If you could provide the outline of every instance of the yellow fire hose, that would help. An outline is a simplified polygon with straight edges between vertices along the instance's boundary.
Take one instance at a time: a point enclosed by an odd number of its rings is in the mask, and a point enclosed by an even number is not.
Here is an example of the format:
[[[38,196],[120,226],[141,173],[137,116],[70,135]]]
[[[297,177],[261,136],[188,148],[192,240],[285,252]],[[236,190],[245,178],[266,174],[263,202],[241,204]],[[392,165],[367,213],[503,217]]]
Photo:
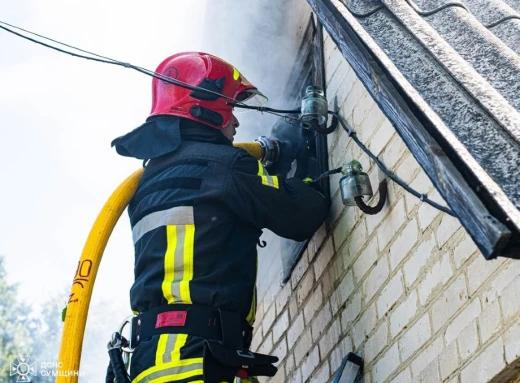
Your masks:
[[[77,383],[79,374],[83,340],[89,306],[96,276],[103,253],[112,232],[119,218],[134,195],[143,172],[144,168],[136,171],[121,183],[108,199],[95,221],[85,244],[73,281],[64,319],[64,325],[58,363],[56,383]],[[259,143],[254,142],[252,143],[238,143],[233,146],[244,149],[255,158],[261,159],[263,153]]]

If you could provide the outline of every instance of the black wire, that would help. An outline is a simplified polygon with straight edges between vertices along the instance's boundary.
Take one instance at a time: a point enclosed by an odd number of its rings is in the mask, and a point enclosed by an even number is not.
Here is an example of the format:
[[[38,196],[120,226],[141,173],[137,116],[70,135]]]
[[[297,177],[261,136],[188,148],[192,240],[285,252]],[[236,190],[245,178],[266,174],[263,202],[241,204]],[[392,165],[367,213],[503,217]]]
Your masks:
[[[297,109],[285,110],[272,108],[268,107],[256,106],[247,105],[234,103],[228,103],[228,105],[235,107],[246,109],[256,110],[262,112],[274,112],[278,113],[295,114],[299,114],[301,113],[301,109]]]
[[[0,29],[2,29],[17,36],[32,42],[63,53],[68,54],[74,57],[82,58],[102,63],[120,66],[127,68],[133,69],[139,72],[166,82],[172,84],[191,90],[203,91],[204,92],[231,100],[236,104],[236,100],[220,93],[196,86],[191,85],[162,75],[150,70],[124,62],[119,61],[92,53],[72,46],[23,29],[18,27],[13,26],[13,27],[26,32],[54,42],[58,44],[102,58],[91,57],[71,52],[29,37],[14,31],[4,26],[0,25]],[[1,24],[12,26],[10,24],[0,21]]]
[[[335,112],[329,111],[329,113],[337,117],[338,120],[345,131],[352,140],[374,161],[383,172],[387,176],[411,194],[415,196],[424,202],[441,211],[454,217],[456,217],[453,211],[435,202],[430,199],[424,194],[420,193],[413,189],[403,181],[389,171],[386,167],[357,137],[356,133],[347,127],[344,121],[340,118],[339,114]]]

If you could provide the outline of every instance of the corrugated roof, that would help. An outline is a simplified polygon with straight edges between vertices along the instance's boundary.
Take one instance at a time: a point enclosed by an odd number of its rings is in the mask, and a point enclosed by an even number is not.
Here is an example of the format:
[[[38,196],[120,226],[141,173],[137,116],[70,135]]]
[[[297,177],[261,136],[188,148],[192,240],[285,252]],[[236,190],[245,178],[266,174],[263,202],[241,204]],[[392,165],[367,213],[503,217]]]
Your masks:
[[[410,111],[417,107],[420,115],[428,118],[435,131],[428,128],[430,133],[449,156],[475,193],[486,203],[487,208],[515,233],[513,238],[520,239],[520,0],[308,0],[337,43],[344,56],[356,68],[367,88],[377,86],[381,74],[388,77],[386,90],[369,89],[401,134],[410,128],[398,127],[400,118],[394,114],[393,106],[385,104],[404,105],[399,99],[411,99],[415,105],[409,105]],[[445,198],[449,188],[440,177],[437,184]],[[375,63],[366,53],[362,53],[366,48],[375,59]],[[468,216],[461,220],[468,229]],[[351,48],[347,44],[356,44],[356,39],[362,44]],[[388,97],[397,97],[396,101],[390,101]],[[388,88],[393,82],[395,91]],[[387,93],[382,96],[377,93],[382,91]],[[436,161],[434,154],[429,161]],[[330,17],[338,19],[330,23]]]
[[[471,0],[452,2],[444,0],[395,0],[375,1],[346,0],[346,4],[361,24],[408,80],[446,124],[482,167],[501,187],[516,207],[520,207],[520,145],[520,57],[514,50],[520,50],[520,33],[514,29],[520,27],[520,17],[515,10],[503,1]],[[512,15],[519,19],[506,19]],[[512,4],[520,0],[509,0]],[[497,26],[485,28],[489,24]],[[509,37],[502,41],[501,36]]]

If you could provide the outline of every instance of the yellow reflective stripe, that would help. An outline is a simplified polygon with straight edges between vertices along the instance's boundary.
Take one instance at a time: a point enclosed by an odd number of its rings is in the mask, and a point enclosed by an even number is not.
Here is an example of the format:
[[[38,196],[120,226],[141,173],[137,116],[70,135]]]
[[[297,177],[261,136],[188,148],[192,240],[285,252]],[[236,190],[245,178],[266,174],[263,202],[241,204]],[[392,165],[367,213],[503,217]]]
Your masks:
[[[240,75],[239,71],[235,68],[233,66],[233,79],[236,80],[240,77]]]
[[[155,363],[155,365],[163,364],[163,356],[166,352],[166,347],[168,339],[168,334],[161,334],[159,338],[158,344],[156,352]]]
[[[272,178],[274,187],[277,189],[279,189],[279,185],[278,178],[277,176],[273,176]]]
[[[265,169],[261,163],[262,162],[258,161],[259,171],[258,169],[258,174],[256,175],[261,176],[262,176],[266,174],[267,173]]]
[[[277,176],[269,176],[267,172],[259,160],[258,162],[259,168],[258,173],[257,175],[261,177],[262,183],[263,185],[272,187],[278,189],[279,189],[279,181]]]
[[[180,283],[180,295],[182,303],[192,303],[189,284],[193,277],[194,248],[195,230],[195,225],[191,224],[192,225],[185,225],[185,234],[184,249],[183,260],[184,272],[182,280]]]
[[[180,350],[186,343],[188,334],[161,334],[156,353],[156,365],[144,371],[135,378],[131,383],[162,383],[189,378],[193,376],[203,375],[203,357],[180,360]]]
[[[167,236],[167,247],[164,259],[164,279],[162,284],[162,288],[163,294],[169,305],[174,302],[174,298],[172,292],[172,284],[174,283],[175,271],[175,250],[177,246],[177,228],[174,224],[170,226],[166,226]]]
[[[251,326],[254,321],[256,312],[256,286],[255,286],[253,294],[252,301],[251,305],[250,310],[246,318],[246,320]]]

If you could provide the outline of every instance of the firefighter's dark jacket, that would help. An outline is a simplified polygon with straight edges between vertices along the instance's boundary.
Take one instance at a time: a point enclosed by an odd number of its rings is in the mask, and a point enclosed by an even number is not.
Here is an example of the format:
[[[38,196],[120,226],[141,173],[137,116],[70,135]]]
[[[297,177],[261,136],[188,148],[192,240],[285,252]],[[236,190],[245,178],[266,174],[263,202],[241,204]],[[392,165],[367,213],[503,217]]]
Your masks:
[[[326,199],[321,194],[300,180],[292,179],[287,180],[269,175],[258,161],[244,150],[235,147],[218,131],[203,125],[189,122],[179,127],[181,143],[172,143],[173,151],[150,160],[129,207],[135,250],[135,282],[131,289],[131,306],[134,311],[144,312],[154,307],[171,303],[195,303],[238,312],[251,323],[254,319],[256,301],[255,288],[257,265],[257,243],[264,227],[285,238],[301,241],[310,237],[324,221],[327,213]],[[143,144],[153,138],[140,138]]]

